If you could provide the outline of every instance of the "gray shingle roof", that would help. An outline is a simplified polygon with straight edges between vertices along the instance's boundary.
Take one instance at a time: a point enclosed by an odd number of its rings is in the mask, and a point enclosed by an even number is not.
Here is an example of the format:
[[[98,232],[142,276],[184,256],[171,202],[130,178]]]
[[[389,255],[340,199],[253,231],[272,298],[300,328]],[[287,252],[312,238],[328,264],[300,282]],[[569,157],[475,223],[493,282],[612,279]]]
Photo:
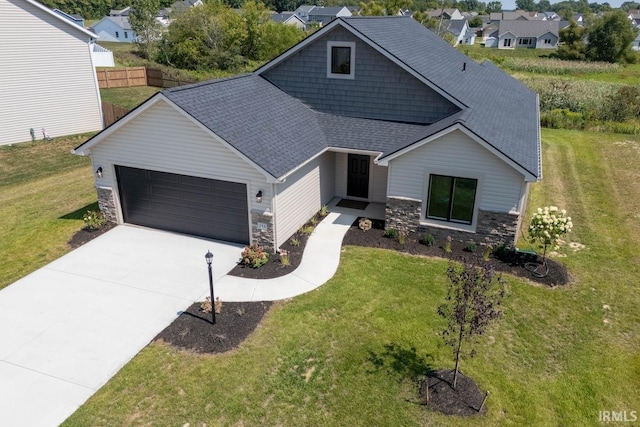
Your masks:
[[[538,101],[536,93],[505,73],[489,62],[478,64],[414,20],[404,17],[368,18],[338,18],[366,39],[393,55],[396,59],[466,106],[467,116],[459,119],[461,124],[510,159],[537,177],[541,177],[539,132]],[[382,158],[391,154],[385,151]]]
[[[518,37],[529,37],[536,38],[548,33],[551,33],[557,36],[559,31],[559,25],[558,21],[520,21],[515,20],[511,21],[501,21],[499,25],[499,35],[501,36],[508,32]]]
[[[405,17],[371,18],[339,18],[338,23],[389,54],[395,61],[422,76],[432,85],[465,106],[458,113],[427,126],[339,116],[314,111],[297,99],[290,96],[255,73],[164,90],[162,94],[275,178],[280,178],[315,155],[330,147],[382,152],[382,159],[455,124],[460,124],[535,176],[541,177],[537,94],[489,63],[477,64],[411,18]]]

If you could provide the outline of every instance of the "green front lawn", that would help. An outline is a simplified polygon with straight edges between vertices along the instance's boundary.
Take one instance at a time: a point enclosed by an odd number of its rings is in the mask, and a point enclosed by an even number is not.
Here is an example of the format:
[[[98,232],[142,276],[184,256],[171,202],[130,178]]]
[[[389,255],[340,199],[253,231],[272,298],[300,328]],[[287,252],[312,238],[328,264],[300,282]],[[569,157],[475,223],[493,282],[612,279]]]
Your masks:
[[[69,151],[87,139],[89,135],[76,136],[56,138],[51,142],[29,142],[7,146],[0,146],[0,255],[0,290],[20,278],[67,253],[70,249],[66,243],[83,226],[82,215],[89,208],[97,209],[95,190],[89,158],[72,155]]]
[[[180,352],[159,344],[149,345],[64,423],[69,426],[154,425],[334,426],[405,425],[597,425],[599,411],[637,411],[640,407],[638,380],[640,376],[640,320],[638,316],[640,259],[636,245],[640,238],[640,138],[604,134],[543,130],[545,181],[533,187],[528,211],[551,203],[567,209],[573,218],[574,230],[568,237],[576,251],[565,246],[566,262],[575,277],[575,284],[552,290],[509,277],[504,320],[493,325],[475,358],[463,360],[460,368],[490,394],[486,417],[464,419],[436,414],[417,404],[415,376],[429,368],[452,367],[451,349],[445,347],[439,335],[444,323],[435,312],[444,295],[446,262],[373,249],[345,247],[339,269],[332,281],[313,292],[276,305],[256,332],[239,349],[223,355],[205,356]]]

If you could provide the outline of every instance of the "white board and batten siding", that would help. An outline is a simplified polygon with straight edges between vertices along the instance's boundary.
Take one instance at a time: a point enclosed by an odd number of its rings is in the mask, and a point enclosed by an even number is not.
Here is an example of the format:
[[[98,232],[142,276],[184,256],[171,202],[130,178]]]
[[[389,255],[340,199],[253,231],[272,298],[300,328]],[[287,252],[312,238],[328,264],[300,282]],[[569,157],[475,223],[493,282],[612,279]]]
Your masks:
[[[42,139],[41,128],[45,128],[52,137],[100,130],[103,126],[99,91],[91,56],[90,36],[79,27],[59,16],[54,16],[24,0],[0,0],[0,145],[27,141],[31,140],[30,129],[35,129],[37,139]]]
[[[325,152],[308,163],[287,177],[284,183],[275,185],[276,189],[275,203],[276,209],[275,219],[276,225],[276,245],[281,245],[288,239],[317,212],[322,206],[330,201],[334,196],[335,183],[334,176],[335,153]]]
[[[375,156],[370,156],[369,177],[369,201],[376,203],[386,203],[387,178],[388,168],[383,166],[375,165],[374,160]],[[335,170],[336,184],[335,197],[347,198],[348,162],[348,153],[340,152],[336,152]]]
[[[430,174],[441,174],[458,177],[479,178],[479,191],[476,197],[476,206],[482,210],[507,213],[517,213],[521,208],[524,176],[461,131],[454,131],[428,143],[390,161],[388,187],[389,198],[405,198],[425,201],[428,188],[428,178]]]
[[[247,184],[249,208],[262,211],[271,205],[270,187],[265,177],[246,161],[164,101],[161,101],[90,149],[94,170],[103,167],[103,178],[96,178],[96,185],[118,191],[114,165],[118,165],[199,177]],[[254,195],[261,189],[263,193],[263,203],[257,204]]]

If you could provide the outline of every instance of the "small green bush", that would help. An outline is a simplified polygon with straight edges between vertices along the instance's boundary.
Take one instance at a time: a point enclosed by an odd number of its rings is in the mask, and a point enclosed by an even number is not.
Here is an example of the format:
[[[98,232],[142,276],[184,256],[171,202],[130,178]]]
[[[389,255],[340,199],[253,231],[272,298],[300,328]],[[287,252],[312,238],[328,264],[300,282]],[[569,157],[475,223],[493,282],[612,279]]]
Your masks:
[[[424,233],[423,233],[419,241],[419,243],[420,243],[427,246],[433,246],[435,243],[435,239],[433,235],[427,232],[426,232]]]
[[[388,228],[384,231],[383,235],[384,237],[392,239],[397,239],[399,234],[398,230],[394,228]]]
[[[452,246],[451,248],[452,240],[451,236],[447,236],[446,238],[446,242],[444,247],[444,251],[447,253],[451,253],[452,251]]]
[[[315,228],[314,226],[310,225],[308,226],[304,226],[300,228],[299,232],[303,234],[308,235],[312,234]]]
[[[295,247],[299,247],[300,245],[300,240],[298,238],[294,237],[291,240],[291,245]]]
[[[489,261],[490,256],[493,250],[493,248],[491,244],[488,244],[484,249],[482,257],[484,261]]]
[[[249,266],[253,268],[259,268],[267,262],[269,258],[269,254],[260,246],[256,244],[254,244],[245,247],[242,253],[241,258],[241,264]]]
[[[467,242],[464,248],[464,251],[472,253],[475,251],[476,247],[476,243],[474,241],[470,241],[468,242]]]
[[[328,214],[328,210],[326,205],[323,205],[320,210],[319,213],[319,215],[323,217],[327,215]]]
[[[399,232],[398,234],[398,238],[397,238],[399,243],[404,245],[406,241],[407,236],[405,232]]]
[[[83,216],[83,220],[85,225],[85,229],[91,231],[97,230],[105,224],[107,220],[104,214],[100,211],[96,211],[88,210]]]
[[[554,109],[554,110],[541,113],[541,126],[554,129],[560,129],[581,130],[585,128],[585,120],[582,113],[573,112],[567,109]]]

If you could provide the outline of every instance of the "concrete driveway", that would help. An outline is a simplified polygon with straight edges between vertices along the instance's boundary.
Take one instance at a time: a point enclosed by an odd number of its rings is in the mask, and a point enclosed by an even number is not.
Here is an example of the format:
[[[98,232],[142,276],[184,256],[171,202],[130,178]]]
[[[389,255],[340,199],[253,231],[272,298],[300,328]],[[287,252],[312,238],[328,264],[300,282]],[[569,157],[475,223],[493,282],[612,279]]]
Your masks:
[[[242,246],[131,226],[119,226],[0,291],[0,425],[15,426],[57,426],[69,416],[176,317],[178,312],[209,294],[207,268],[204,256],[208,249],[214,254],[214,282],[218,280],[233,268],[239,257]]]

